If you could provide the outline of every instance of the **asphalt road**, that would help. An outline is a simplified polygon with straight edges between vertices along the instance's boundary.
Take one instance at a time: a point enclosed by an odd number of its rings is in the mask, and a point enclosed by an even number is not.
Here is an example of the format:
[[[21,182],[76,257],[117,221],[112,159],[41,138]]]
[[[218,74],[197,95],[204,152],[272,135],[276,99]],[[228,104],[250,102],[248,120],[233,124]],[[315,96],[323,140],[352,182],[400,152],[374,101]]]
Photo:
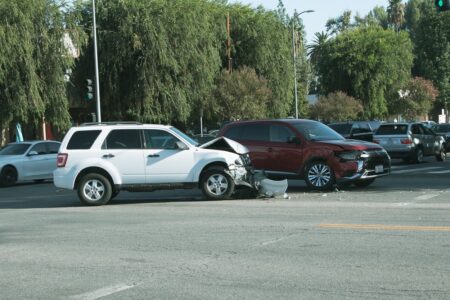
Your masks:
[[[80,205],[75,192],[58,190],[50,183],[21,185],[0,189],[0,299],[450,299],[450,160],[439,163],[428,157],[425,163],[411,166],[395,160],[392,176],[381,178],[368,188],[346,188],[339,191],[324,193],[308,191],[302,182],[290,182],[289,199],[261,199],[218,201],[204,201],[199,191],[171,191],[148,193],[122,193],[108,205],[100,207],[85,207]]]

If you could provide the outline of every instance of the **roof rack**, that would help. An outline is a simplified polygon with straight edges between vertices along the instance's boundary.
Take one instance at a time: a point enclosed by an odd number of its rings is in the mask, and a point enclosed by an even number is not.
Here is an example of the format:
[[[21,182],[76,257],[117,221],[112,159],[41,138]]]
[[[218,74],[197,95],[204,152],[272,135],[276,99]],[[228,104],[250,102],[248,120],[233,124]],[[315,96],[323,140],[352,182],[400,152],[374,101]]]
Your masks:
[[[141,125],[143,124],[139,122],[129,121],[118,121],[114,122],[91,122],[83,123],[79,126],[86,126],[103,125]]]

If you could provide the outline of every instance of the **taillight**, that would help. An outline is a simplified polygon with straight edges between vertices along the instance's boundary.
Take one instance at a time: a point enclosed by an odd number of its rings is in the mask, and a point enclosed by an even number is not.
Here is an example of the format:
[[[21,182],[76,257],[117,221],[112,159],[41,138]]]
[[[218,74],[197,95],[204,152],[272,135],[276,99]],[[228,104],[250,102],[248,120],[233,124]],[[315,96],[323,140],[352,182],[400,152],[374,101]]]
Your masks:
[[[57,156],[57,167],[65,167],[68,157],[68,154],[66,153],[59,153]]]
[[[407,145],[412,144],[413,144],[413,143],[412,139],[408,138],[407,139],[403,139],[401,140],[401,144],[409,144]]]

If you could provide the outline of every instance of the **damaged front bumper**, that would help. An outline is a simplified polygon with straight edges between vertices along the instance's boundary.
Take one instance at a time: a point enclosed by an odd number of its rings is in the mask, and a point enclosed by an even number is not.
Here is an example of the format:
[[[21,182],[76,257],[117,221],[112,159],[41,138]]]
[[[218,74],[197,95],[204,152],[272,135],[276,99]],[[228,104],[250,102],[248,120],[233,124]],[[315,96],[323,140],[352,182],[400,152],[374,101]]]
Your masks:
[[[337,180],[340,183],[345,182],[349,182],[359,180],[366,180],[389,175],[391,170],[391,160],[388,154],[383,150],[374,150],[372,151],[365,151],[366,156],[362,159],[355,161],[356,165],[345,172],[344,175]]]

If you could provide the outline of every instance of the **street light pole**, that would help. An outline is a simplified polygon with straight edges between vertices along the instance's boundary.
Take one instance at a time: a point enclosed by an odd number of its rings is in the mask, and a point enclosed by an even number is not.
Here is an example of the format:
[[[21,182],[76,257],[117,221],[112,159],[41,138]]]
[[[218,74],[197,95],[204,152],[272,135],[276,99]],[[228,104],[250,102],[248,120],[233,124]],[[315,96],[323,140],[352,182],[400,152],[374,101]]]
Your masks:
[[[292,23],[292,34],[293,54],[294,75],[294,85],[295,105],[295,116],[297,120],[298,118],[298,90],[297,92],[298,86],[297,79],[296,58],[296,50],[295,29],[295,17],[305,13],[311,13],[315,11],[313,10],[307,10],[301,12],[297,14],[295,10],[294,15]]]
[[[96,85],[96,106],[97,118],[97,122],[101,123],[101,116],[100,95],[100,87],[99,80],[98,59],[97,41],[96,28],[96,15],[95,4],[95,0],[92,0],[93,12],[93,28],[94,48],[95,72],[96,82],[95,87]]]

